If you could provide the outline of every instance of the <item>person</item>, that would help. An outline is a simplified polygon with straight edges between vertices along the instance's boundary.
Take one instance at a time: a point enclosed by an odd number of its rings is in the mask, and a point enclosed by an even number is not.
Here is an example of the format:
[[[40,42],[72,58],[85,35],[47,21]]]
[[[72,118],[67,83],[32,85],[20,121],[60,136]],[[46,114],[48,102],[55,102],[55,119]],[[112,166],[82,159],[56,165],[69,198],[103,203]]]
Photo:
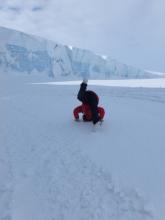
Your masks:
[[[82,113],[83,115],[83,120],[86,121],[92,121],[94,125],[100,121],[102,121],[104,117],[105,113],[105,112],[104,108],[98,106],[99,101],[99,97],[98,96],[94,91],[88,90],[87,89],[87,80],[82,80],[84,81],[80,84],[80,88],[77,96],[78,100],[82,102],[82,105],[76,107],[73,111],[74,116],[75,120],[79,120],[79,113]]]

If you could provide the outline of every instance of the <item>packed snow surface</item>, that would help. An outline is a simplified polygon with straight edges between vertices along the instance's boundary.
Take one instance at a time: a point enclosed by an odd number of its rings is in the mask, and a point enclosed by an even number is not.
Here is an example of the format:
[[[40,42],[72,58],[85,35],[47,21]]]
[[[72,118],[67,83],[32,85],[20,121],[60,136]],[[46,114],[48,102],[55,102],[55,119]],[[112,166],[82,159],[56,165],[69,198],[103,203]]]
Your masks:
[[[6,77],[0,78],[0,198],[0,220],[7,220],[132,220],[164,220],[165,214],[165,162],[164,158],[165,152],[165,140],[164,136],[165,126],[165,88],[127,88],[98,86],[94,85],[89,80],[89,88],[97,92],[100,98],[100,106],[104,107],[106,111],[104,123],[96,128],[96,132],[92,132],[92,123],[74,122],[72,112],[74,107],[80,104],[76,98],[79,85],[33,84],[37,81],[21,77]]]

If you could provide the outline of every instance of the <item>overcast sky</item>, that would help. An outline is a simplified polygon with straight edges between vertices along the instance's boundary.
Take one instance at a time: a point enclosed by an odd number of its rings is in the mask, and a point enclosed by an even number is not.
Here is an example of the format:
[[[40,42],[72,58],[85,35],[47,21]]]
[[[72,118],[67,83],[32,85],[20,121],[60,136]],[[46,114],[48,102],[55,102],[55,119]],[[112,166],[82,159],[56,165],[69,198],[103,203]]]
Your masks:
[[[58,42],[64,44],[92,50],[97,53],[108,55],[122,62],[146,69],[165,72],[165,0],[0,0],[0,25],[3,26],[23,31],[30,34],[35,34]]]

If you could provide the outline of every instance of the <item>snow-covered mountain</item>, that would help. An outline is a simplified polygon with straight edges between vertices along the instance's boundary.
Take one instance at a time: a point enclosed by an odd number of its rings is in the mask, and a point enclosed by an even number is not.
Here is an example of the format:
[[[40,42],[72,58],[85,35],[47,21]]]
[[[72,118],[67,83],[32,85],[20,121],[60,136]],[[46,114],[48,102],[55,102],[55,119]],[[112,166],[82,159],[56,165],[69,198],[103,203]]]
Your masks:
[[[50,76],[57,80],[68,79],[77,79],[85,77],[96,79],[107,79],[111,78],[115,79],[120,78],[149,78],[155,75],[145,71],[123,64],[115,60],[108,57],[103,56],[95,54],[93,52],[69,46],[65,46],[60,44],[43,39],[39,37],[28,35],[24,33],[2,27],[0,27],[0,68],[1,72],[15,72],[23,74],[31,74],[37,73]]]

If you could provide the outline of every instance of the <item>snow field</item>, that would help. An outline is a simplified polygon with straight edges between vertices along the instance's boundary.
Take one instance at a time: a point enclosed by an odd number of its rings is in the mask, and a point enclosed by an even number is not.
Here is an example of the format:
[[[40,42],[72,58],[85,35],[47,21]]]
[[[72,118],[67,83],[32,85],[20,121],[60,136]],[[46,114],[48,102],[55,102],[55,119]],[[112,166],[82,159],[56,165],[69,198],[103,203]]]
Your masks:
[[[26,84],[18,81],[7,81],[4,87],[0,89],[0,122],[0,172],[1,176],[0,187],[0,219],[11,220],[47,220],[74,219],[86,220],[91,219],[134,220],[157,219],[162,220],[165,201],[163,195],[165,177],[164,172],[164,162],[163,158],[164,152],[164,137],[163,133],[165,126],[163,119],[165,107],[165,89],[139,89],[99,87],[91,86],[100,96],[100,104],[106,108],[106,117],[102,126],[93,134],[92,130],[92,123],[77,123],[73,120],[72,109],[80,103],[76,100],[78,86],[58,86]],[[145,196],[149,197],[151,201],[145,200]],[[152,211],[150,205],[150,201],[153,206]],[[142,191],[142,195],[138,191]]]

